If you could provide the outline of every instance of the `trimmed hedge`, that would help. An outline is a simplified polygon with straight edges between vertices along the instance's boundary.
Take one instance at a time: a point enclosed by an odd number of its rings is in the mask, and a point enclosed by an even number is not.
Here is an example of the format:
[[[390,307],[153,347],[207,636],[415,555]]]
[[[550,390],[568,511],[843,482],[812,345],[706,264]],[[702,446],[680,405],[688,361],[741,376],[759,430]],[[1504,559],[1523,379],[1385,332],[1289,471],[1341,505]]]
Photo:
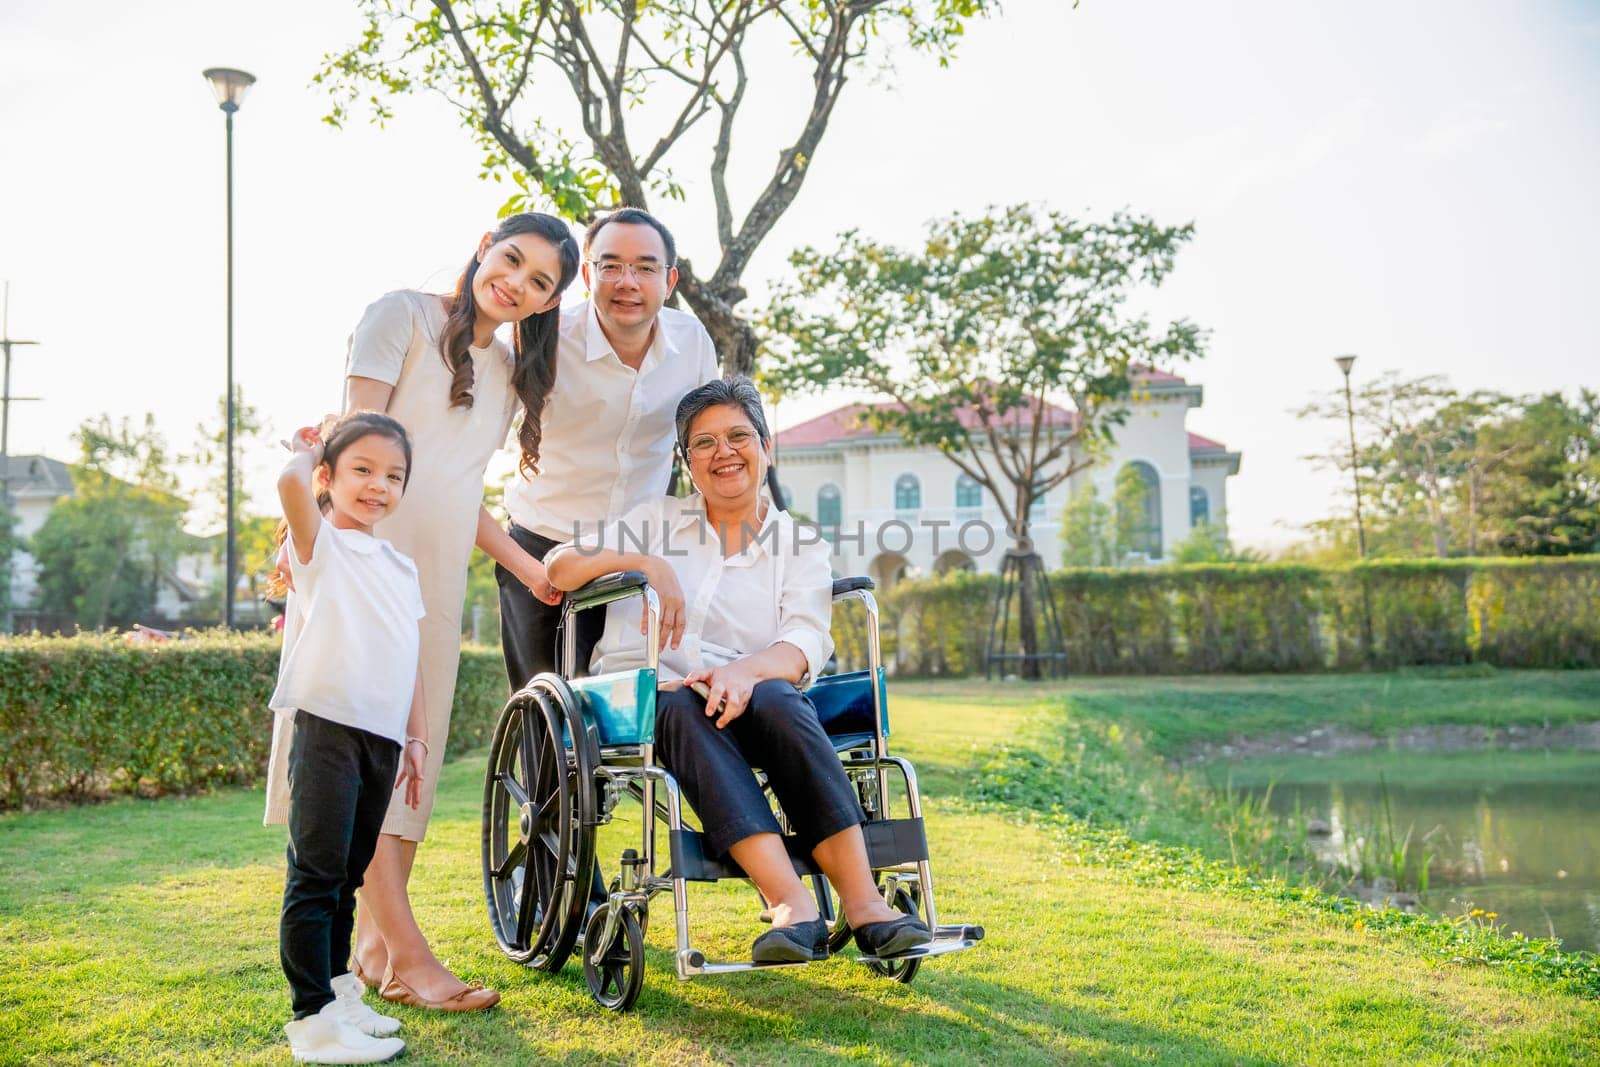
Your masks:
[[[1214,564],[1129,570],[1080,569],[1057,572],[1050,580],[1072,672],[1094,674],[1311,671],[1483,662],[1503,667],[1600,667],[1600,557],[1562,559],[1375,562],[1332,568],[1274,564]],[[270,745],[269,697],[277,676],[278,640],[274,635],[210,631],[180,641],[132,645],[110,635],[0,638],[0,809],[51,799],[78,800],[119,793],[158,794],[262,777]],[[998,577],[959,573],[942,578],[902,582],[880,598],[884,657],[902,675],[981,674]],[[455,697],[449,751],[464,752],[485,745],[508,692],[498,649],[463,650]],[[834,628],[842,668],[865,663],[865,617],[859,609],[838,612]]]
[[[257,781],[264,775],[271,739],[271,714],[266,705],[276,681],[280,642],[275,635],[208,631],[183,640],[151,644],[130,644],[113,635],[0,638],[0,809],[53,799],[75,801],[122,793],[152,795],[194,789],[216,783]],[[508,690],[498,650],[464,649],[456,691],[449,751],[460,752],[486,744]]]
[[[1600,668],[1600,556],[1575,558],[1376,561],[1335,567],[1282,564],[1212,564],[1136,569],[1068,569],[1049,576],[1072,672],[1087,674],[1246,672],[1297,672],[1482,662],[1512,668]],[[940,578],[904,581],[880,597],[884,657],[900,674],[922,676],[981,674],[999,577],[957,572]],[[848,611],[835,620],[840,663],[854,668],[866,662],[865,631],[860,611]],[[1018,649],[1014,617],[1008,631],[1008,650]]]

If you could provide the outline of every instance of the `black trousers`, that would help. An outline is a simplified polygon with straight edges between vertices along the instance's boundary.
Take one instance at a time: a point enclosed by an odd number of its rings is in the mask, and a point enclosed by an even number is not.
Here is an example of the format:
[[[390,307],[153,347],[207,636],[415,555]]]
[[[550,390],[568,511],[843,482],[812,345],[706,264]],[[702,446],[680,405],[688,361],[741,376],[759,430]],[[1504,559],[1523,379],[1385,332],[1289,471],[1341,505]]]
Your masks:
[[[657,759],[671,771],[700,819],[707,853],[724,857],[733,845],[759,832],[779,832],[779,826],[751,768],[762,767],[781,807],[807,851],[837,832],[865,822],[865,814],[809,699],[784,680],[768,680],[757,684],[745,712],[722,730],[705,713],[705,700],[686,687],[658,693],[655,738]]]
[[[287,771],[290,793],[287,875],[280,920],[280,960],[291,989],[295,1019],[315,1014],[335,998],[330,978],[348,971],[356,895],[373,854],[393,791],[400,749],[393,741],[359,729],[329,721],[302,710],[297,712]]]
[[[551,606],[535,598],[521,582],[501,565],[496,564],[495,574],[499,588],[502,648],[511,690],[519,690],[534,674],[558,671],[558,632],[562,613],[560,605]],[[596,608],[573,616],[577,629],[577,660],[573,676],[587,675],[591,655],[604,630],[605,610]],[[527,530],[513,523],[508,528],[508,535],[526,551],[541,562],[557,542]]]

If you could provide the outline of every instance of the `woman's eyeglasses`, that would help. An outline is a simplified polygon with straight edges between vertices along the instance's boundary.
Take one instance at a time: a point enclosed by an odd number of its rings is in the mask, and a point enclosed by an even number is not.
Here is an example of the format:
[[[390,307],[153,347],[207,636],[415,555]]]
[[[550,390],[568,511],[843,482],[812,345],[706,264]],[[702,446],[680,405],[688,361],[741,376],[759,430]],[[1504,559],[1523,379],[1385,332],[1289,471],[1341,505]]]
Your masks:
[[[742,427],[733,429],[724,435],[701,434],[690,439],[687,446],[689,453],[694,457],[703,458],[713,455],[717,450],[719,442],[724,441],[732,450],[739,450],[753,442],[757,436],[754,431]]]

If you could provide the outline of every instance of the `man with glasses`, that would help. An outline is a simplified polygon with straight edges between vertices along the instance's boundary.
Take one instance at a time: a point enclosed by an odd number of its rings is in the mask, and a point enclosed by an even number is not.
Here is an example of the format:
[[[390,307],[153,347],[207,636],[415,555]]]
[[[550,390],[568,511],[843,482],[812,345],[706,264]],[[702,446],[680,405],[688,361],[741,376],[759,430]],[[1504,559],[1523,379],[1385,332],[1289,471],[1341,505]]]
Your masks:
[[[719,376],[719,362],[709,334],[691,314],[663,306],[677,282],[675,242],[664,224],[642,209],[625,208],[595,220],[586,231],[582,272],[591,299],[562,311],[555,384],[543,413],[539,475],[514,478],[505,495],[512,538],[541,561],[554,545],[592,535],[605,522],[664,492],[670,475],[676,405],[688,391]],[[551,587],[534,592],[498,565],[504,659],[513,691],[538,672],[556,670],[560,595]],[[605,612],[595,611],[578,616],[577,669],[583,673],[604,625]]]

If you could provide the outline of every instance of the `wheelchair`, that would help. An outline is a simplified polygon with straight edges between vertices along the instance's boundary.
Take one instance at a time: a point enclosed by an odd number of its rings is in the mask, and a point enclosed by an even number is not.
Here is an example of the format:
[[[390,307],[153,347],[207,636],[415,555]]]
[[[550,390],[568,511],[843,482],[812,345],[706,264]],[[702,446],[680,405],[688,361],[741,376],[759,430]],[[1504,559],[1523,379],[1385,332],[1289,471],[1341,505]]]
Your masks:
[[[568,597],[562,611],[561,674],[538,674],[509,699],[494,728],[483,790],[481,871],[490,925],[500,949],[514,962],[555,974],[577,949],[591,997],[603,1008],[621,1013],[632,1006],[642,987],[650,900],[660,894],[672,894],[677,978],[807,964],[709,960],[691,935],[688,883],[746,877],[733,863],[704,854],[700,834],[687,819],[678,783],[653,757],[658,661],[659,601],[640,572],[603,575]],[[887,904],[906,914],[918,915],[935,934],[932,942],[892,958],[859,957],[878,975],[909,984],[926,958],[971,948],[985,935],[981,925],[939,924],[915,770],[908,761],[888,754],[888,705],[872,580],[858,576],[834,581],[833,603],[860,602],[867,612],[868,669],[818,678],[807,692],[862,804],[867,857]],[[645,602],[647,667],[576,679],[574,614],[641,595]],[[597,882],[596,834],[625,795],[642,804],[640,847],[623,850],[602,902]],[[780,811],[777,816],[798,875],[809,877],[822,918],[830,926],[829,954],[842,950],[852,933],[823,875],[793,837]],[[891,778],[898,779],[904,798],[904,817],[891,814]],[[667,867],[661,874],[658,828],[666,827]]]

